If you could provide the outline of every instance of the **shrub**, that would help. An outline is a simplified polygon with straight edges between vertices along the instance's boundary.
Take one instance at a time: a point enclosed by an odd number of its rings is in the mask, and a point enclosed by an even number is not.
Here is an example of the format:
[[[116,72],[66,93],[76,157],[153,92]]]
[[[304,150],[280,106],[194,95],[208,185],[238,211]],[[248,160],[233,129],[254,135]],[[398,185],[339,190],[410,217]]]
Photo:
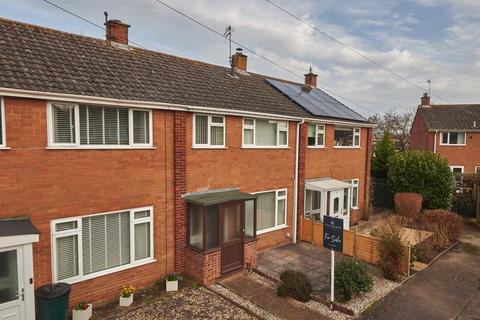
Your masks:
[[[424,198],[424,207],[429,209],[444,208],[450,208],[451,204],[453,181],[452,174],[446,159],[441,158],[438,154],[422,151],[408,151],[401,153],[397,153],[390,158],[388,180],[392,192],[408,192],[421,193]]]
[[[452,211],[457,213],[465,217],[470,218],[474,217],[475,216],[476,204],[472,197],[471,193],[454,193],[452,203]]]
[[[364,263],[353,259],[345,259],[335,264],[335,273],[334,277],[335,287],[335,299],[340,302],[345,302],[351,299],[354,295],[369,292],[373,286],[373,279],[368,270],[368,266]]]
[[[401,241],[401,235],[400,226],[393,224],[388,224],[378,228],[375,233],[380,240],[380,260],[379,265],[382,271],[384,278],[392,280],[396,280],[399,272],[399,268],[401,261],[401,259],[404,253],[403,248]]]
[[[382,138],[375,146],[373,155],[372,160],[372,165],[371,172],[373,177],[387,179],[388,171],[388,163],[390,158],[394,155],[395,151],[395,147],[392,136],[390,132],[386,130],[383,134]]]
[[[281,297],[290,296],[297,300],[302,302],[306,302],[310,300],[312,292],[312,288],[310,280],[306,275],[302,272],[292,270],[288,270],[281,273],[280,279],[282,282],[277,289],[277,295]]]

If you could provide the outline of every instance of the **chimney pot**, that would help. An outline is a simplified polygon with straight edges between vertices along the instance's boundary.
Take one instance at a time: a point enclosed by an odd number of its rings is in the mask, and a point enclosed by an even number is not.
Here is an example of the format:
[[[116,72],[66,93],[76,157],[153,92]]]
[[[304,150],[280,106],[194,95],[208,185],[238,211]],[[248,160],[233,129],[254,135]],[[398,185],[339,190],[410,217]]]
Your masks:
[[[106,40],[126,45],[128,45],[128,29],[130,25],[124,23],[119,20],[109,20],[105,23],[106,29]]]
[[[236,51],[236,53],[232,55],[232,62],[235,69],[242,71],[247,71],[247,55],[244,55],[243,53],[243,49],[241,48],[237,48]]]
[[[316,87],[317,85],[317,77],[318,75],[313,73],[311,67],[308,73],[303,75],[305,76],[305,85],[312,87]]]
[[[421,98],[421,106],[429,106],[430,104],[430,98],[427,93],[424,93],[422,97]]]

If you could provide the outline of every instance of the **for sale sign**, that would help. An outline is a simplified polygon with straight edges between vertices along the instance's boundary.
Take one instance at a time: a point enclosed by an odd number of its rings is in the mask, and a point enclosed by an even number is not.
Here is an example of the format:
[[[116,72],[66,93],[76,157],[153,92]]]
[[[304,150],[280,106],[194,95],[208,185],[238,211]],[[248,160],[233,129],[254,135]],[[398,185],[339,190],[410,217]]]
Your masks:
[[[324,216],[323,237],[323,246],[326,248],[337,251],[343,252],[343,219],[328,216]]]

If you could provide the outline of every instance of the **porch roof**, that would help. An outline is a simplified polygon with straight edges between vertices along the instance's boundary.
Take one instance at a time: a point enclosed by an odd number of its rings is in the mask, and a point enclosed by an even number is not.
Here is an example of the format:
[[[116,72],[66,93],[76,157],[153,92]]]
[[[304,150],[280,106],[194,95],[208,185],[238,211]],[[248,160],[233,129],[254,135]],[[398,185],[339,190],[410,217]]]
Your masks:
[[[326,180],[311,181],[307,181],[306,184],[306,189],[310,190],[321,191],[328,191],[340,189],[348,188],[352,187],[350,183],[334,179],[324,179]]]
[[[39,234],[39,232],[31,222],[28,217],[17,217],[13,218],[8,218],[0,219],[0,237],[15,236],[22,235]]]
[[[202,206],[209,206],[231,201],[244,200],[250,200],[255,199],[258,197],[252,194],[241,192],[238,190],[230,190],[226,191],[210,192],[189,195],[185,197],[186,201],[189,203]]]

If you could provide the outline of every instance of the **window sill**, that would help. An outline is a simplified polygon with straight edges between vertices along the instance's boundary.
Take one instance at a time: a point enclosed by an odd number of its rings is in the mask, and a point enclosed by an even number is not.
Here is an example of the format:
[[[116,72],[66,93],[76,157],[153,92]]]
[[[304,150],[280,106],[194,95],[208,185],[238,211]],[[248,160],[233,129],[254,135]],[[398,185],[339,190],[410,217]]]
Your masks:
[[[154,150],[158,148],[154,146],[126,146],[124,147],[114,146],[72,146],[51,146],[44,148],[47,150]]]
[[[69,284],[73,284],[93,279],[99,277],[112,274],[126,270],[138,267],[157,262],[157,260],[155,259],[150,259],[145,261],[134,264],[127,265],[125,266],[121,266],[107,270],[101,271],[96,273],[81,277],[73,278],[70,281],[69,279],[59,280],[60,282],[64,282]]]
[[[0,147],[0,151],[12,150],[11,149],[10,147]]]
[[[290,147],[288,146],[242,146],[242,149],[269,149],[267,150],[276,149],[290,149]]]
[[[351,207],[351,210],[358,210],[359,209],[358,205],[357,207]]]
[[[283,229],[288,228],[288,225],[281,225],[279,226],[278,226],[271,228],[259,231],[257,231],[257,235],[259,235],[275,231]]]
[[[326,149],[326,147],[324,146],[307,146],[307,148],[312,149]]]
[[[439,146],[446,147],[464,147],[467,145],[465,144],[441,144],[440,142]]]
[[[334,146],[334,149],[361,149],[361,147],[359,146]]]
[[[192,146],[192,149],[203,150],[201,149],[206,150],[214,150],[218,149],[219,150],[228,149],[228,147],[222,146]]]

